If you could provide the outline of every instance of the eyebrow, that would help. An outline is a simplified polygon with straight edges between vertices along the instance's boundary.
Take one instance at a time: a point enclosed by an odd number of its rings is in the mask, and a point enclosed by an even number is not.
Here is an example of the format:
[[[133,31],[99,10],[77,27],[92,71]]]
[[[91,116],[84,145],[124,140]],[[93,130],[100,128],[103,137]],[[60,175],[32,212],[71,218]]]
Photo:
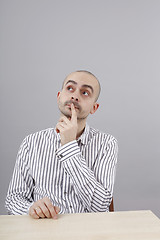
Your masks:
[[[76,84],[78,83],[73,80],[68,80],[65,85],[69,84],[67,83],[72,83],[76,85],[78,85]]]
[[[90,88],[93,94],[94,91],[92,86],[90,85],[85,84],[81,86],[85,88]],[[67,83],[72,83],[76,85],[78,85],[76,84],[78,83],[73,80],[68,80],[65,85],[69,84]]]

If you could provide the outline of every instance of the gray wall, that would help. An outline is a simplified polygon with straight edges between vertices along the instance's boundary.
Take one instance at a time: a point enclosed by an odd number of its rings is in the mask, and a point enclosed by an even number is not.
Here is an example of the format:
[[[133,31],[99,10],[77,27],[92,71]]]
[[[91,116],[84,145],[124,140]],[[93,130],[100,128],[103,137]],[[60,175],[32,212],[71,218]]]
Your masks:
[[[119,140],[119,160],[114,194],[116,210],[129,210],[150,209],[160,217],[159,205],[160,201],[160,179],[159,175],[160,163],[160,149],[159,145],[160,127],[160,113],[159,109],[160,95],[160,0],[149,0],[83,0],[79,1],[73,0],[62,1],[58,0],[0,0],[0,31],[1,35],[0,50],[0,116],[1,121],[0,128],[0,214],[6,214],[4,207],[4,202],[19,146],[25,136],[33,132],[50,127],[55,126],[59,116],[56,100],[56,95],[66,74],[78,69],[87,69],[93,72],[100,80],[102,87],[99,110],[93,115],[89,117],[89,124],[105,132],[113,134]]]

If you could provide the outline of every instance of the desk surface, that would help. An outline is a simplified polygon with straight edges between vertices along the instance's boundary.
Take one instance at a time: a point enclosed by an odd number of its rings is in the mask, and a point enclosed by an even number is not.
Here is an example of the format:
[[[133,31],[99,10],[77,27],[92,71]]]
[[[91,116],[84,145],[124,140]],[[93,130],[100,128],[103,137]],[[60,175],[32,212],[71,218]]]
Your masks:
[[[128,211],[124,212],[96,213],[65,214],[59,216],[59,220],[47,219],[40,219],[36,220],[26,215],[20,216],[8,216],[6,215],[0,216],[0,240],[6,240],[10,239],[15,240],[37,240],[45,239],[50,240],[50,239],[59,240],[125,240],[160,240],[160,219],[154,215],[151,211]]]

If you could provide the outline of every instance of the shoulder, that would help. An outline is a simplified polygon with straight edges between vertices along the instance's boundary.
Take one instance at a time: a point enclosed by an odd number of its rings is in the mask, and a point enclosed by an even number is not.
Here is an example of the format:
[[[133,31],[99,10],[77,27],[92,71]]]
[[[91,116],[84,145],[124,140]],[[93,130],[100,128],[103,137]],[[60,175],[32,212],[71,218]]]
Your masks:
[[[94,127],[90,127],[90,133],[93,137],[101,139],[103,143],[105,142],[107,143],[112,142],[116,144],[119,142],[117,140],[112,134],[103,132],[101,130],[93,128]]]
[[[51,139],[55,138],[57,134],[54,128],[46,128],[48,129],[41,130],[34,133],[32,133],[28,135],[24,138],[24,142],[32,142],[43,139],[45,140],[46,139]]]

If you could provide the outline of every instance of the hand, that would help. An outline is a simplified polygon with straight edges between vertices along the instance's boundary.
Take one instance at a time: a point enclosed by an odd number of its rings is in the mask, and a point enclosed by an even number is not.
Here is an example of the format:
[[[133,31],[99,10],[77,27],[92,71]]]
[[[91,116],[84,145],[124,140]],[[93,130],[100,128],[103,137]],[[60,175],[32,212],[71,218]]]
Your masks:
[[[36,219],[41,218],[52,218],[57,219],[58,212],[61,210],[56,206],[53,206],[52,203],[49,198],[46,197],[37,201],[30,207],[29,211],[29,215],[34,218]]]
[[[56,131],[60,133],[61,141],[61,145],[63,145],[74,140],[76,140],[77,130],[78,127],[77,122],[77,114],[73,102],[71,105],[71,119],[68,119],[68,118],[64,116],[60,118],[60,119],[56,126]]]

